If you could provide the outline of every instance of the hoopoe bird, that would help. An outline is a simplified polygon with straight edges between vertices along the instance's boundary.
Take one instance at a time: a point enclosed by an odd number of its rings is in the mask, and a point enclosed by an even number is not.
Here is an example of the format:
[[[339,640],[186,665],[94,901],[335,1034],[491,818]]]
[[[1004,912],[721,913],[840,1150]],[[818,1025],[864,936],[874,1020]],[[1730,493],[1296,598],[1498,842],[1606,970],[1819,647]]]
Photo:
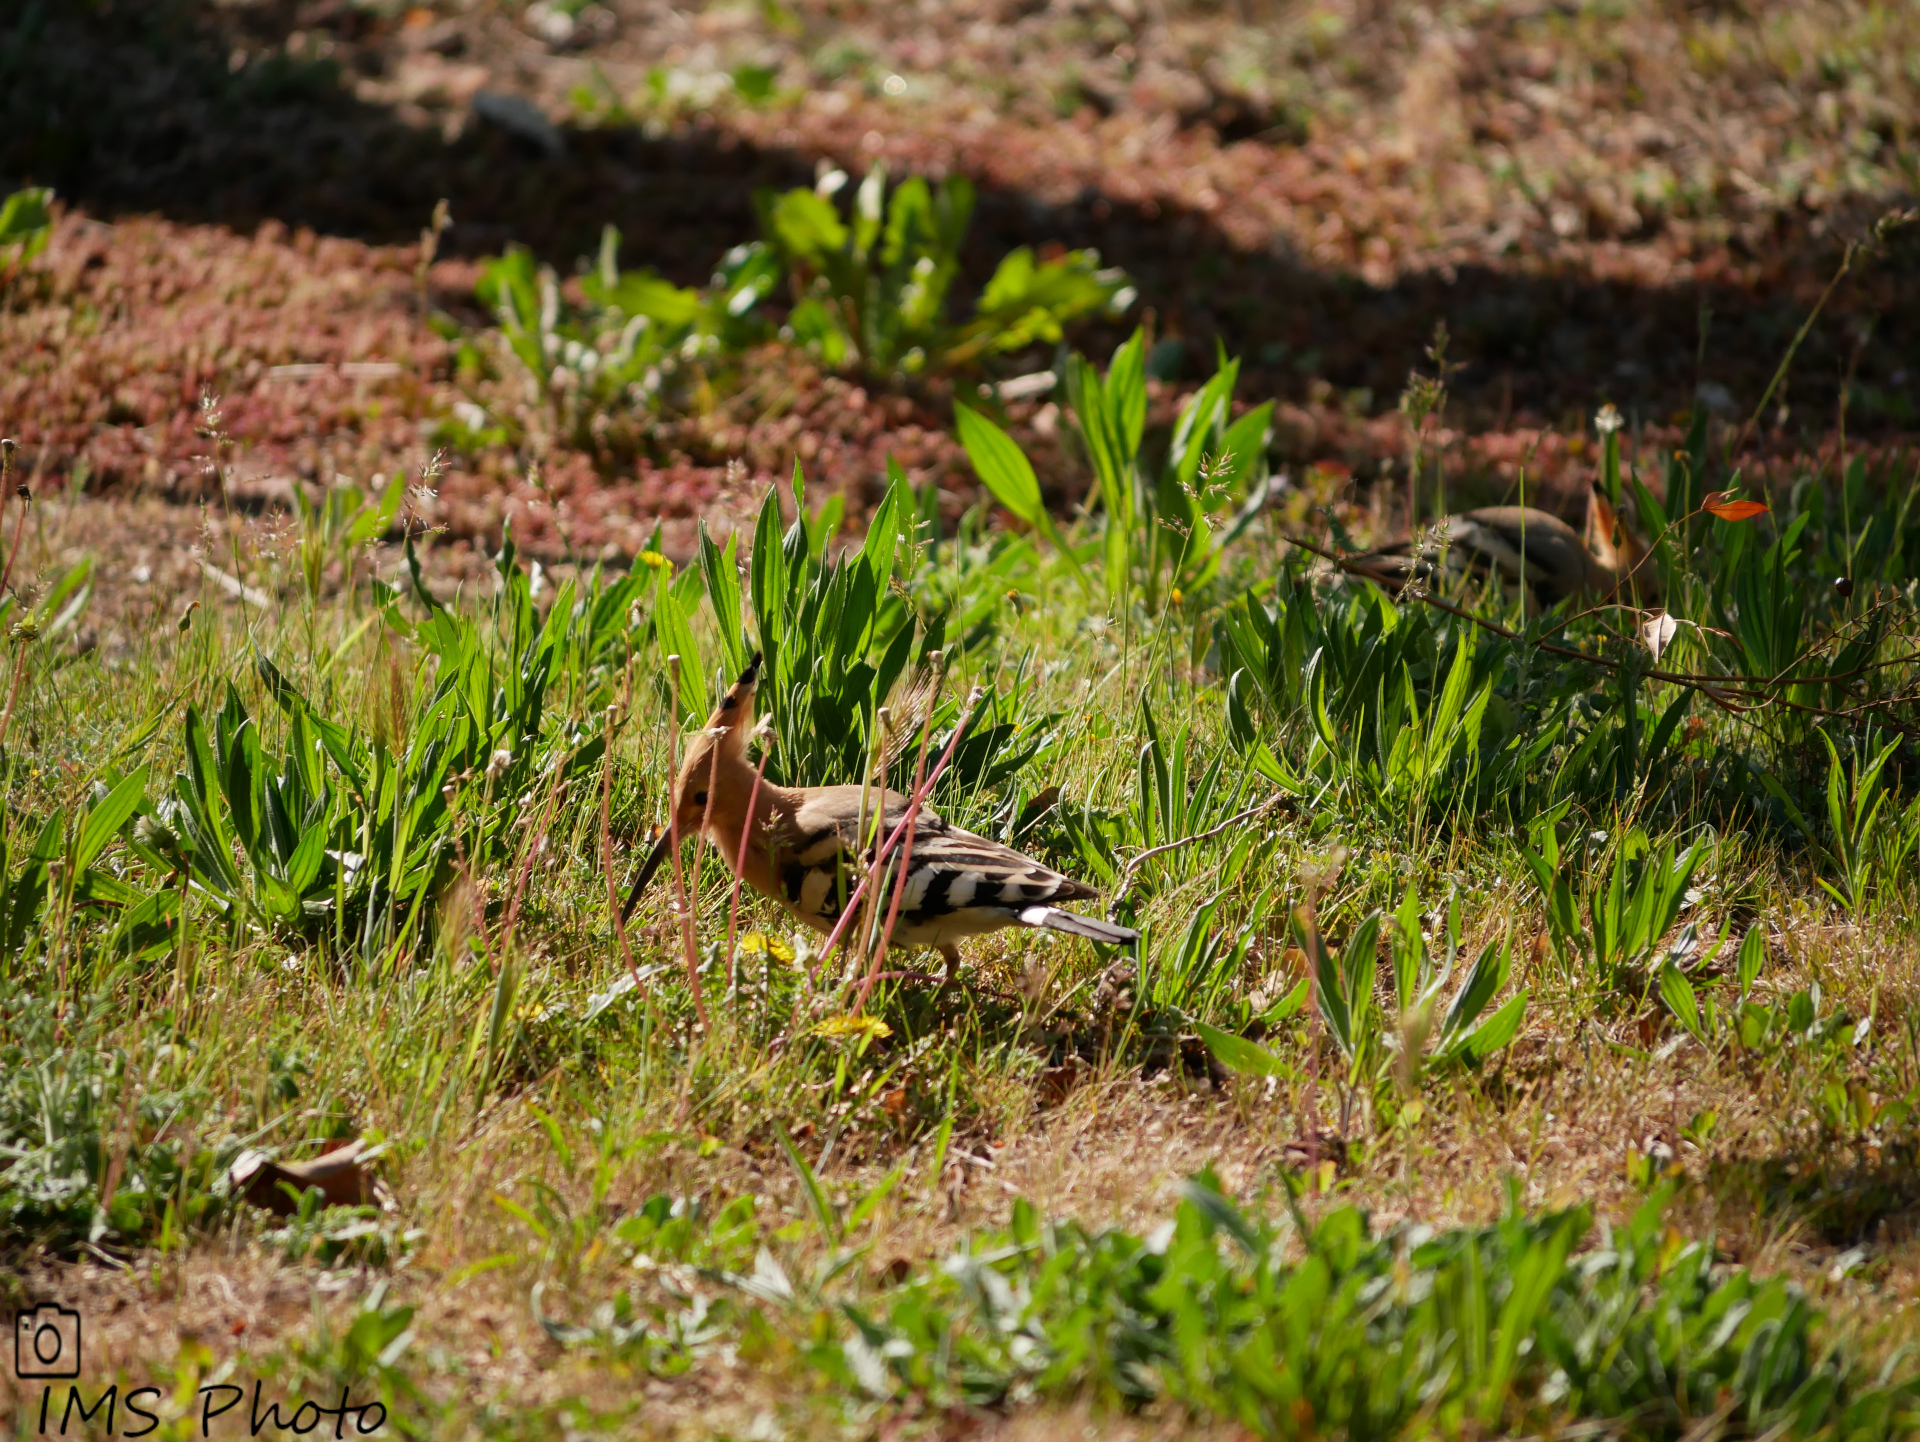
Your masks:
[[[1506,589],[1525,585],[1539,605],[1548,608],[1569,597],[1609,598],[1628,585],[1645,597],[1655,590],[1652,573],[1644,567],[1649,548],[1624,525],[1598,486],[1591,491],[1584,535],[1556,515],[1533,507],[1505,506],[1482,508],[1447,516],[1413,538],[1351,558],[1349,565],[1358,573],[1395,593],[1410,582],[1432,580],[1440,572],[1497,578]]]
[[[797,920],[823,933],[832,931],[865,872],[877,841],[861,838],[863,786],[855,784],[790,789],[760,779],[746,757],[760,656],[756,654],[710,716],[705,731],[692,734],[670,799],[681,836],[703,835],[733,871],[745,852],[739,875],[748,886],[777,902]],[[1095,899],[1095,890],[997,842],[950,825],[923,802],[915,814],[907,873],[891,945],[938,949],[952,978],[959,962],[958,940],[1012,925],[1053,930],[1113,946],[1138,940],[1137,930],[1065,910],[1058,903]],[[879,837],[888,837],[905,817],[911,798],[888,788],[866,789],[867,826],[879,812]],[[629,915],[671,849],[675,828],[668,826],[655,841],[627,897],[621,916]],[[897,849],[881,870],[886,881],[872,901],[883,912],[891,900]]]

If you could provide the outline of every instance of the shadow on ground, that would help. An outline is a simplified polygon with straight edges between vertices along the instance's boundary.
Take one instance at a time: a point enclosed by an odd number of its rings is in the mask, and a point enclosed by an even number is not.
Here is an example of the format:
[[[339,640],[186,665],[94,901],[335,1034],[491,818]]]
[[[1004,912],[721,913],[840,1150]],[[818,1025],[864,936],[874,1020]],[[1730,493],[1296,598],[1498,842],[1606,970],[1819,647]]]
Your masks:
[[[1822,1137],[1800,1148],[1768,1154],[1715,1160],[1705,1186],[1725,1206],[1748,1209],[1776,1225],[1797,1224],[1807,1238],[1835,1248],[1900,1242],[1920,1234],[1920,1148],[1911,1136],[1901,1136],[1871,1147],[1853,1145],[1844,1139]]]
[[[355,98],[352,65],[377,64],[372,12],[325,0],[234,8],[180,0],[97,0],[89,6],[34,0],[0,6],[0,184],[43,183],[100,219],[139,212],[248,230],[267,219],[376,242],[411,242],[441,196],[456,218],[450,249],[480,255],[519,240],[564,267],[594,250],[603,223],[623,230],[628,264],[652,264],[681,282],[704,279],[715,257],[754,232],[753,189],[810,181],[815,155],[745,145],[716,121],[656,140],[631,129],[565,129],[559,154],[488,123],[469,124],[456,137]],[[1723,387],[1741,413],[1756,400],[1839,257],[1834,240],[1815,238],[1815,216],[1781,228],[1758,285],[1630,286],[1535,259],[1409,275],[1384,289],[1304,262],[1282,245],[1255,253],[1234,247],[1199,213],[1127,211],[1092,193],[1059,207],[1018,192],[984,191],[966,258],[977,281],[1014,244],[1093,245],[1136,277],[1161,333],[1183,337],[1190,369],[1208,368],[1215,339],[1249,360],[1254,391],[1304,397],[1329,383],[1361,409],[1389,408],[1442,319],[1451,331],[1457,418],[1477,428],[1527,420],[1560,425],[1611,399],[1636,416],[1660,422],[1689,404],[1700,379]],[[1920,345],[1920,242],[1909,231],[1842,285],[1800,349],[1780,441],[1799,445],[1832,427],[1842,376],[1855,374],[1849,433],[1884,438],[1915,425],[1905,361]],[[290,60],[285,41],[295,29],[330,36],[350,62]]]

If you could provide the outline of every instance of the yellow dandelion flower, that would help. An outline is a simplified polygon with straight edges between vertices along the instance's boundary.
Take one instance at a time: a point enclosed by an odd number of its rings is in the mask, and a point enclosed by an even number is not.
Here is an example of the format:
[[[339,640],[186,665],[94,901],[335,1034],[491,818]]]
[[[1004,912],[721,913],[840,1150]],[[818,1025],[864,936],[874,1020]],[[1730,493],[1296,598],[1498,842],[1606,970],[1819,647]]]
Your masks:
[[[656,569],[668,568],[672,563],[660,552],[648,550],[638,554],[637,559],[640,564]]]
[[[1176,587],[1171,590],[1171,600],[1174,605],[1180,605],[1183,601],[1184,597],[1180,588]]]
[[[814,1035],[824,1037],[863,1036],[882,1039],[892,1036],[891,1027],[879,1018],[857,1014],[851,1014],[825,1019],[814,1028]]]
[[[795,958],[795,951],[785,940],[755,931],[747,933],[740,938],[738,945],[739,953],[746,955],[766,955],[783,962],[792,962]]]

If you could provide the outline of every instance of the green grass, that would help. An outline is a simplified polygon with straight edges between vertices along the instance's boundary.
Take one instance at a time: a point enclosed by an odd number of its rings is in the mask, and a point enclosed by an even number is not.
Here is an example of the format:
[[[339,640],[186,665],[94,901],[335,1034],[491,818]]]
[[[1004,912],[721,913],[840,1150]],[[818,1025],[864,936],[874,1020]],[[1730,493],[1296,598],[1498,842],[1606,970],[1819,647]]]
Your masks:
[[[974,508],[951,533],[898,474],[857,547],[797,481],[766,496],[757,526],[677,567],[533,572],[507,544],[489,584],[435,599],[436,553],[385,548],[362,585],[315,586],[366,539],[349,516],[303,511],[302,563],[263,609],[207,603],[110,657],[68,646],[60,618],[102,578],[54,565],[87,522],[48,500],[18,563],[35,605],[11,599],[0,1046],[0,1249],[18,1291],[58,1295],[83,1258],[132,1265],[108,1286],[141,1309],[194,1276],[315,1285],[316,1309],[216,1343],[141,1336],[112,1365],[171,1390],[226,1363],[306,1388],[359,1385],[415,1433],[865,1431],[960,1406],[1226,1418],[1262,1435],[1422,1436],[1602,1421],[1624,1436],[1763,1433],[1900,1436],[1915,1405],[1895,1297],[1910,1274],[1920,1035],[1913,1030],[1919,525],[1905,473],[1805,469],[1761,517],[1733,523],[1698,505],[1723,474],[1701,428],[1653,489],[1609,473],[1651,537],[1677,632],[1655,664],[1618,608],[1536,615],[1471,588],[1395,604],[1292,545],[1266,495],[1264,409],[1233,416],[1231,366],[1165,434],[1132,417],[1138,343],[1072,385],[1097,483],[1092,512],[1016,532]],[[985,698],[937,798],[945,815],[1103,886],[1109,913],[1143,932],[1135,956],[1018,932],[973,943],[965,987],[936,989],[905,956],[853,1016],[859,955],[832,957],[750,893],[735,932],[725,868],[688,849],[693,971],[665,887],[619,932],[611,906],[662,808],[670,744],[755,648],[766,652],[774,776],[805,784],[910,774],[921,733],[944,747],[975,687]],[[299,1160],[348,1135],[365,1139],[395,1206],[261,1212],[227,1180],[243,1148]],[[1029,509],[1017,449],[981,415],[967,445],[1012,513]]]
[[[471,452],[537,431],[562,444],[594,450],[621,436],[643,440],[660,417],[704,412],[739,389],[746,353],[770,341],[806,353],[824,366],[893,389],[949,383],[1013,356],[1033,357],[1062,342],[1065,326],[1094,317],[1117,319],[1138,296],[1121,270],[1100,267],[1098,252],[1084,249],[1041,261],[1024,245],[1003,256],[964,323],[947,318],[974,205],[974,187],[962,176],[934,186],[913,175],[888,190],[885,165],[876,164],[855,191],[845,217],[836,198],[849,179],[843,170],[825,172],[816,187],[756,193],[761,238],[736,245],[717,261],[713,280],[701,290],[675,286],[649,270],[622,271],[620,231],[605,226],[596,263],[570,286],[522,246],[484,263],[474,296],[498,324],[470,335],[445,312],[432,315],[435,330],[458,345],[455,365],[466,383],[518,373],[530,384],[533,403],[510,425],[450,416],[435,431],[436,443]],[[788,306],[777,332],[767,317],[768,301]],[[421,276],[439,238],[435,230],[423,238]]]

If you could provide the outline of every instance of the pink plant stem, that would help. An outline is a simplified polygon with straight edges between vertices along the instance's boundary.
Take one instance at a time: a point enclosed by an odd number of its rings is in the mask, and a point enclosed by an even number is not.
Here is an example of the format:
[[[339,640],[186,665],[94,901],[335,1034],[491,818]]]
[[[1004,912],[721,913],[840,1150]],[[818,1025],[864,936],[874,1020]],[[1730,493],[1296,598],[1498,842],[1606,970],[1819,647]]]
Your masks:
[[[856,1015],[862,1014],[871,991],[876,981],[896,923],[911,865],[912,850],[916,832],[910,829],[906,834],[901,845],[901,858],[896,874],[887,916],[877,946],[872,950],[868,972],[858,995],[853,1010]],[[930,703],[917,754],[913,795],[920,796],[933,707],[938,701],[938,692]]]
[[[637,996],[644,996],[645,988],[627,936],[615,874],[610,832],[610,789],[615,731],[613,708],[609,708],[607,720],[600,821],[602,859],[615,935],[622,957],[633,980]]]
[[[969,705],[933,772],[911,797],[905,816],[883,844],[876,860],[876,870],[912,826],[920,805],[936,784],[949,763],[979,700],[984,693],[976,689],[969,701]],[[868,879],[863,879],[844,909],[819,959],[810,971],[810,980],[815,979],[842,937],[868,884]]]
[[[510,939],[517,935],[517,927],[521,906],[535,861],[546,845],[553,815],[560,792],[565,788],[563,766],[557,758],[553,763],[551,780],[539,822],[517,869],[502,933],[504,939]]]
[[[0,592],[4,592],[8,586],[30,513],[31,495],[24,483],[20,486],[21,498],[26,504],[9,553],[4,572],[0,572]],[[11,470],[10,463],[0,474],[0,485],[4,485],[6,476]],[[7,498],[4,492],[0,492],[0,507],[3,507]]]
[[[735,878],[731,895],[727,943],[728,969],[728,989],[731,993],[735,985],[736,969],[735,943],[745,863],[749,842],[756,820],[757,799],[770,755],[771,743],[770,739],[758,764],[750,791],[741,838],[734,867]]]
[[[0,717],[0,747],[4,742],[9,730],[27,660],[27,639],[23,636],[19,645],[15,648],[13,673],[4,712]],[[19,490],[25,506],[8,555],[4,572],[0,572],[0,593],[4,593],[9,583],[30,513],[31,493],[23,482]],[[12,468],[13,441],[9,440],[0,452],[0,487],[4,487]],[[4,507],[8,494],[0,488],[0,508]]]
[[[676,789],[670,779],[668,795],[670,845],[676,899],[679,909],[685,961],[696,1016],[703,1030],[708,1029],[706,1011],[699,977],[692,915],[688,908],[688,897],[680,854],[680,835]],[[669,715],[669,776],[677,777],[679,765],[679,731],[678,718],[680,657],[670,656],[671,692]]]
[[[717,782],[719,748],[716,744],[712,749],[709,773],[709,784],[706,790],[707,800],[704,805],[698,837],[706,837],[710,832],[713,805]],[[689,864],[688,888],[689,892],[689,915],[697,925],[698,889],[700,867],[698,859],[700,854],[696,847],[695,860]],[[720,851],[724,860],[724,849],[716,845],[715,849]]]
[[[4,748],[27,661],[26,644],[24,640],[14,649],[14,667],[5,707],[4,714],[0,714],[0,748]]]

